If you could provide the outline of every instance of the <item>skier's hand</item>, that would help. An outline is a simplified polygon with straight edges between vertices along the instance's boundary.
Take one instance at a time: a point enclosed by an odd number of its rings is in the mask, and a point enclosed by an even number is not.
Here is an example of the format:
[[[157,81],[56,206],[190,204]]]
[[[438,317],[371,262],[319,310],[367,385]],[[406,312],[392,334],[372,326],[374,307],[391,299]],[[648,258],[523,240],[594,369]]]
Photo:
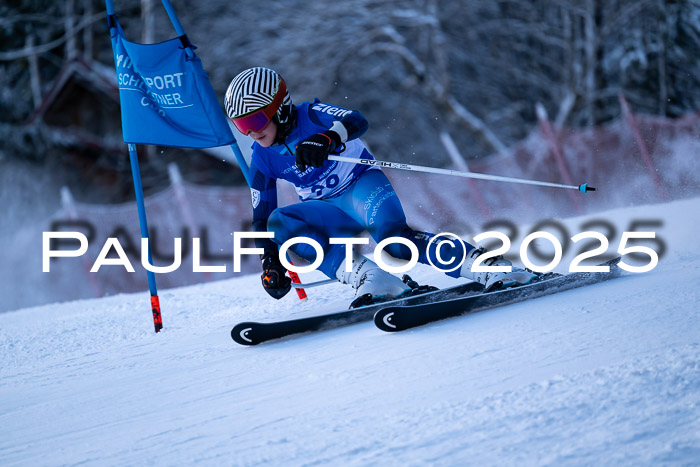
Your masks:
[[[262,283],[265,290],[269,295],[276,299],[280,299],[286,295],[291,289],[291,280],[286,274],[287,270],[279,261],[278,252],[269,252],[264,254],[262,260],[263,272],[261,276]]]
[[[315,134],[302,141],[297,145],[295,154],[296,164],[300,171],[304,172],[308,166],[317,168],[322,167],[324,163],[328,158],[329,153],[333,152],[341,143],[340,136],[334,131],[329,130],[322,133]]]

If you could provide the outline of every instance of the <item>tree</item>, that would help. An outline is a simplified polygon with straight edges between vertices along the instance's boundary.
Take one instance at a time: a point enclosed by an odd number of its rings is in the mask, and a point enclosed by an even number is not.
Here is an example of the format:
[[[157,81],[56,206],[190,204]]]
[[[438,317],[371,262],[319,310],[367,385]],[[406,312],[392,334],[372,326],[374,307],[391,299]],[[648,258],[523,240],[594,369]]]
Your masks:
[[[591,126],[619,116],[618,94],[624,91],[636,111],[674,117],[698,109],[700,96],[700,3],[696,0],[536,0],[525,2],[506,0],[473,0],[465,3],[445,0],[349,0],[344,2],[258,1],[253,8],[243,0],[175,1],[179,16],[221,97],[234,74],[250,66],[262,65],[277,69],[288,82],[295,102],[316,98],[362,110],[373,125],[366,138],[373,150],[383,157],[442,164],[450,160],[439,148],[438,133],[448,130],[465,154],[476,157],[505,152],[507,147],[525,136],[536,122],[535,103],[541,102],[560,125]],[[38,88],[43,92],[73,48],[90,49],[103,63],[111,63],[110,43],[100,29],[93,46],[85,33],[103,18],[103,3],[91,0],[7,2],[0,7],[0,30],[5,48],[0,54],[1,105],[10,110],[0,115],[0,126],[11,136],[33,108]],[[119,1],[119,14],[131,40],[151,42],[175,36],[161,7],[148,13],[152,0]],[[143,12],[145,24],[153,20],[154,27],[142,26],[137,16]],[[74,15],[67,13],[74,2]]]

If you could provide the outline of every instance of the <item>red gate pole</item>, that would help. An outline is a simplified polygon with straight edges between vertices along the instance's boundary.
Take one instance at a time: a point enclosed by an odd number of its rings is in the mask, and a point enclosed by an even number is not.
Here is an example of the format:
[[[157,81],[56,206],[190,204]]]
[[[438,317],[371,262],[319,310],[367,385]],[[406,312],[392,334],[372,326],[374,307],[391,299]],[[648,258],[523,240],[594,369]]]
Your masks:
[[[662,201],[666,201],[667,197],[664,189],[646,145],[643,140],[634,116],[624,95],[621,92],[618,96],[625,118],[633,133],[637,145],[643,158],[648,172],[654,183],[659,196]]]
[[[572,184],[570,175],[565,165],[563,154],[554,134],[553,129],[548,119],[546,109],[539,103],[537,103],[536,108],[537,116],[545,137],[555,158],[558,168],[563,179],[566,184]],[[578,198],[571,193],[568,194],[576,211],[579,215],[582,211]]]

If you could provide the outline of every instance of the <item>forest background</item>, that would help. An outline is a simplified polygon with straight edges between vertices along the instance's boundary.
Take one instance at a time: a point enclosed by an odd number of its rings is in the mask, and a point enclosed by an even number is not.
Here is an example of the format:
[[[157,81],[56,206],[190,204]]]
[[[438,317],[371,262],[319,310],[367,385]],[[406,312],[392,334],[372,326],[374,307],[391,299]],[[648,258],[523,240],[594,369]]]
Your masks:
[[[468,160],[501,153],[526,135],[537,122],[536,104],[541,102],[557,126],[592,127],[617,118],[621,113],[618,97],[622,92],[635,112],[674,118],[700,109],[700,5],[697,1],[633,0],[518,1],[494,0],[448,1],[431,0],[312,2],[290,0],[249,2],[175,0],[174,4],[220,98],[232,77],[249,66],[273,67],[286,78],[295,103],[316,98],[359,110],[369,118],[372,127],[365,139],[378,156],[391,154],[406,162],[445,166],[450,162],[436,135],[446,130]],[[61,161],[50,157],[52,148],[68,145],[42,126],[25,124],[66,62],[79,55],[113,66],[103,2],[93,0],[41,1],[4,1],[0,9],[0,164],[12,159],[33,164],[52,163],[54,175],[60,173]],[[155,0],[127,0],[114,3],[129,40],[150,44],[176,36],[161,5]],[[167,165],[166,150],[151,163]]]

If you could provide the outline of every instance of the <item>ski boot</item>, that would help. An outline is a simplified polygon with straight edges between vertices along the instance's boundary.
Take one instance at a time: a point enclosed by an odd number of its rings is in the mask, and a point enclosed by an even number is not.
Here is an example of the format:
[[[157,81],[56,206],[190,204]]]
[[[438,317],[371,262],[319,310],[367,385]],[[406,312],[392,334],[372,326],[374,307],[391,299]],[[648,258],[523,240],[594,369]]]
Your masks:
[[[511,266],[512,270],[509,272],[490,271],[486,272],[472,272],[472,266],[477,257],[485,253],[487,251],[482,247],[472,249],[467,255],[467,258],[460,271],[460,276],[473,280],[482,284],[486,292],[499,289],[518,286],[527,284],[536,279],[539,275],[531,271],[522,269],[512,266],[512,263],[501,255],[488,258],[481,263],[483,266],[496,267],[504,267]]]
[[[381,269],[376,263],[361,255],[353,253],[351,272],[345,272],[346,261],[343,262],[336,272],[336,276],[341,283],[351,285],[355,290],[355,298],[349,308],[355,308],[393,299],[409,294],[413,289],[397,277]]]

